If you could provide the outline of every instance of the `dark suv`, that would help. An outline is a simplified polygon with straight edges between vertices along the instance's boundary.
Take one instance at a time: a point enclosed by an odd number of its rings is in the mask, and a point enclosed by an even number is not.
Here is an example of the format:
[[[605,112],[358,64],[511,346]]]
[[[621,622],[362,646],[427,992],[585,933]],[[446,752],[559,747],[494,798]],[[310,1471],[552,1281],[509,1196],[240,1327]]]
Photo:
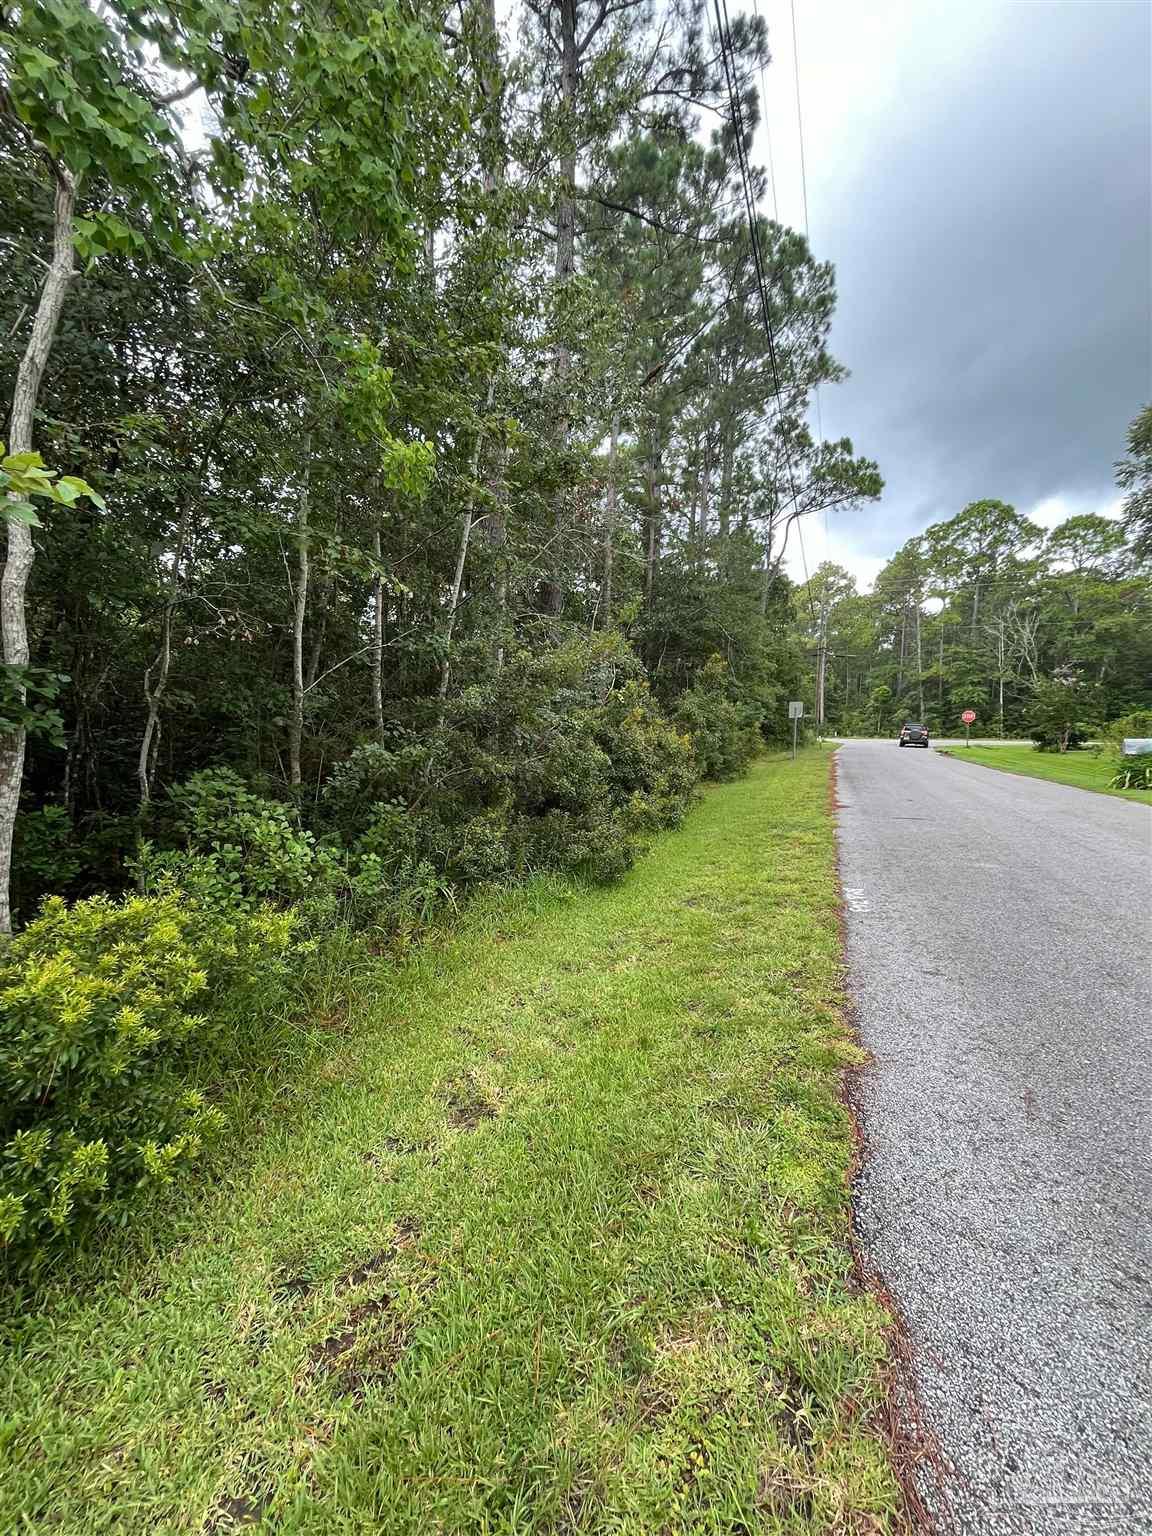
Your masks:
[[[900,747],[911,746],[918,746],[926,748],[930,746],[928,726],[918,723],[906,722],[901,729],[898,743]]]

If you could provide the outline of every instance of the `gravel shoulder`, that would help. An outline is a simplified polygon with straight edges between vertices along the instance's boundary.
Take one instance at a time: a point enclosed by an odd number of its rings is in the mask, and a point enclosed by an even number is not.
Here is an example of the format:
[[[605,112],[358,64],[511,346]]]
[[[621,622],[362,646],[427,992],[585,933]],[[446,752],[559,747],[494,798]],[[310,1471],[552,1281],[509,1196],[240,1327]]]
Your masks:
[[[946,1527],[974,1536],[1130,1536],[1152,1531],[1152,1114],[1151,811],[1055,783],[1019,779],[930,753],[899,752],[894,743],[851,742],[839,749],[840,853],[846,904],[850,981],[863,1043],[874,1056],[859,1092],[868,1152],[857,1189],[858,1230],[866,1252],[885,1280],[907,1323],[925,1416],[951,1466]]]

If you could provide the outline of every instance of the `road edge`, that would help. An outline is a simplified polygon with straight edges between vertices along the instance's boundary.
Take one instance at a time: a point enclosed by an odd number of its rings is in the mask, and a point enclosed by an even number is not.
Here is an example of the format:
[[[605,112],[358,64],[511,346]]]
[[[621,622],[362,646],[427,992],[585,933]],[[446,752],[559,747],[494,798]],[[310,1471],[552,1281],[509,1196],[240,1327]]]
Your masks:
[[[863,1076],[875,1063],[862,1039],[849,983],[846,915],[839,834],[838,745],[829,756],[828,809],[835,836],[834,873],[837,893],[836,910],[840,949],[840,1010],[850,1037],[865,1058],[860,1065],[846,1068],[841,1079],[840,1097],[850,1121],[853,1150],[846,1176],[850,1197],[848,1239],[854,1273],[861,1289],[871,1295],[888,1317],[886,1336],[891,1359],[882,1374],[883,1395],[879,1425],[903,1498],[902,1521],[909,1536],[943,1536],[953,1525],[949,1493],[950,1469],[935,1433],[927,1423],[921,1405],[909,1329],[898,1302],[891,1293],[883,1275],[867,1253],[857,1227],[857,1197],[869,1151],[860,1090]],[[930,1507],[921,1484],[926,1474],[939,1508]]]

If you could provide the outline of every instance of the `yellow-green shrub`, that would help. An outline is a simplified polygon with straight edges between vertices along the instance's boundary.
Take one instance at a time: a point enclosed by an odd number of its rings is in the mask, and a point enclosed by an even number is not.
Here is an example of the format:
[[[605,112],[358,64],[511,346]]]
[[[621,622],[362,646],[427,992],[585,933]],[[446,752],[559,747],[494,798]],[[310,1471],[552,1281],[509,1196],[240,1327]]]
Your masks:
[[[288,913],[209,911],[176,892],[114,901],[100,896],[70,906],[54,897],[0,959],[0,1240],[11,1250],[26,1254],[52,1238],[77,1232],[99,1214],[126,1218],[125,1196],[142,1186],[166,1181],[194,1159],[220,1120],[195,1083],[203,1065],[246,1006],[265,1007],[286,974],[293,919]]]

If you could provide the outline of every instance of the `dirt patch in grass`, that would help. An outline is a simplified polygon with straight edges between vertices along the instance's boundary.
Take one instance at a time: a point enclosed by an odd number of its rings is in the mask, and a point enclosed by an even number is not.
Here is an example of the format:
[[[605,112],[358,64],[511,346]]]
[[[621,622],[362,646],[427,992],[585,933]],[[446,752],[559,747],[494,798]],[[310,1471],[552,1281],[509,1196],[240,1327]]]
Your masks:
[[[815,1505],[810,1485],[798,1475],[778,1464],[762,1470],[758,1479],[756,1497],[757,1506],[780,1520],[798,1517],[806,1522],[811,1522],[815,1515]]]
[[[360,1287],[390,1268],[401,1251],[415,1242],[421,1233],[420,1225],[413,1217],[403,1217],[396,1223],[394,1239],[392,1243],[366,1258],[362,1263],[340,1275],[336,1281],[337,1292]]]
[[[449,1083],[445,1091],[448,1124],[455,1129],[470,1131],[477,1129],[483,1122],[497,1117],[498,1108],[484,1088],[473,1077],[465,1077]]]
[[[221,1500],[213,1510],[204,1529],[205,1536],[224,1536],[230,1532],[253,1527],[259,1524],[271,1503],[271,1499],[252,1496],[233,1496]]]
[[[338,1395],[360,1399],[368,1387],[387,1380],[408,1346],[408,1328],[398,1322],[382,1337],[365,1338],[363,1330],[372,1320],[386,1316],[393,1311],[394,1299],[385,1295],[364,1302],[351,1311],[340,1328],[313,1347],[308,1356],[310,1372],[328,1378]]]

